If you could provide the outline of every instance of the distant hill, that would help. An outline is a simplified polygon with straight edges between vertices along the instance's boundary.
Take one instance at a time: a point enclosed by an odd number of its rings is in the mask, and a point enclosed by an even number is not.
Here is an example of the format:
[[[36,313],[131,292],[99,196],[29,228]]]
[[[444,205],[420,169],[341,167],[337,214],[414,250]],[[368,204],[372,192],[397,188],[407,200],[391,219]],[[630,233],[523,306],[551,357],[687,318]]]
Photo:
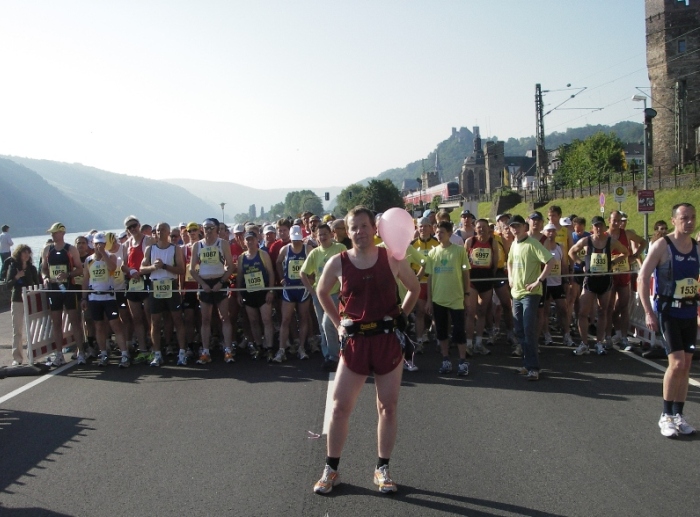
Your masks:
[[[390,179],[399,189],[404,180],[413,180],[421,176],[424,166],[427,171],[432,171],[435,163],[436,152],[442,169],[442,181],[452,181],[461,171],[464,159],[473,152],[473,133],[465,128],[460,128],[447,139],[439,143],[434,151],[430,152],[424,160],[415,160],[404,167],[386,170],[378,175],[377,179]],[[564,132],[554,132],[545,136],[545,143],[548,150],[555,149],[576,139],[582,140],[600,131],[607,132],[613,132],[625,143],[637,143],[643,140],[643,124],[632,122],[621,122],[613,126],[593,125],[577,128],[571,128]],[[526,152],[536,148],[535,136],[517,139],[511,138],[505,141],[505,156],[524,156]],[[502,140],[498,136],[482,137],[482,142]],[[360,183],[366,183],[373,178],[367,178]]]
[[[12,236],[35,235],[44,233],[53,222],[60,221],[73,231],[93,226],[107,228],[122,226],[108,223],[108,219],[79,205],[75,205],[70,197],[47,181],[36,172],[10,160],[0,158],[0,224],[10,224]]]
[[[210,205],[181,187],[160,181],[113,173],[82,165],[17,157],[3,157],[2,162],[7,170],[7,175],[14,178],[16,188],[22,188],[20,194],[26,194],[27,198],[14,208],[21,208],[20,213],[40,214],[44,217],[32,216],[34,222],[26,226],[33,228],[41,228],[40,233],[57,220],[75,228],[120,228],[126,215],[135,214],[143,221],[152,224],[164,220],[172,224],[185,220],[199,221],[208,216],[216,216],[220,210],[218,206]],[[0,207],[0,220],[9,220],[15,235],[19,235],[22,222],[18,219],[16,210],[8,210],[4,201]],[[32,178],[29,186],[23,187],[24,177]],[[16,174],[23,178],[18,183]]]
[[[236,213],[247,213],[250,205],[255,204],[258,215],[262,206],[267,212],[272,205],[283,202],[288,192],[302,190],[310,190],[320,197],[325,206],[329,204],[324,201],[325,192],[328,192],[331,199],[338,195],[344,187],[311,187],[299,185],[293,189],[287,188],[257,189],[230,182],[210,181],[199,179],[174,178],[163,181],[185,188],[191,193],[197,196],[209,204],[217,207],[217,214],[221,214],[220,202],[226,202],[225,208],[226,220],[230,221]]]

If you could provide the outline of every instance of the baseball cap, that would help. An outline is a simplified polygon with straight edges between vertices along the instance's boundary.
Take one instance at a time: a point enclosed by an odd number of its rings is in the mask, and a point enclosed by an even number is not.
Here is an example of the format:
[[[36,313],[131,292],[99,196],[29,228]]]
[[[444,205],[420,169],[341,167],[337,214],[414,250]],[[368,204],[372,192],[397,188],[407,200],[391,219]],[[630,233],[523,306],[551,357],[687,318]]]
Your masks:
[[[333,218],[331,214],[325,214],[322,220],[325,223],[327,223],[333,220]]]
[[[475,219],[476,218],[474,214],[472,213],[467,209],[466,209],[461,212],[461,217],[470,216],[470,217]]]
[[[180,228],[186,228],[187,225],[184,222],[180,222],[178,226]]]
[[[105,233],[101,232],[98,232],[92,236],[92,241],[94,244],[99,243],[106,243],[106,237]]]
[[[543,219],[543,217],[542,213],[538,211],[534,211],[527,217],[530,219]]]
[[[628,217],[626,213],[624,212],[620,212],[622,222],[628,220]]]
[[[544,226],[543,230],[545,231],[554,230],[556,231],[557,229],[556,225],[555,225],[552,223],[548,223],[548,224]]]
[[[591,221],[591,224],[594,226],[598,224],[604,224],[605,226],[605,221],[603,217],[599,216],[594,216]]]
[[[247,239],[251,237],[253,237],[257,238],[257,234],[256,233],[252,231],[249,231],[245,233],[245,239]]]
[[[66,232],[66,228],[64,224],[59,222],[55,222],[47,231],[49,233],[61,232]]]
[[[240,233],[244,232],[244,227],[242,224],[238,224],[233,227],[233,233]]]
[[[131,223],[134,223],[139,224],[139,221],[137,217],[132,215],[131,215],[124,219],[124,226],[126,227],[130,226]]]
[[[276,229],[275,227],[271,225],[268,225],[264,227],[263,234],[266,234],[272,232],[272,233],[276,233]]]
[[[510,218],[510,215],[506,213],[504,213],[496,216],[496,221],[500,221],[500,219],[505,217],[506,218]]]
[[[435,213],[432,209],[428,209],[424,211],[423,216],[424,217],[430,217],[428,216]]]
[[[186,227],[187,231],[194,230],[199,230],[199,225],[195,222],[189,222]]]
[[[525,221],[522,216],[518,215],[514,215],[510,220],[508,224],[510,226],[517,224],[525,224]]]
[[[430,221],[428,217],[423,217],[418,220],[418,226],[431,225]]]
[[[303,240],[303,237],[301,227],[297,225],[295,225],[291,227],[290,232],[290,239],[293,241],[299,241]]]
[[[122,231],[116,238],[120,240],[128,236],[126,231]]]
[[[572,220],[568,217],[563,217],[565,218],[561,219],[560,224],[563,226],[572,226]]]

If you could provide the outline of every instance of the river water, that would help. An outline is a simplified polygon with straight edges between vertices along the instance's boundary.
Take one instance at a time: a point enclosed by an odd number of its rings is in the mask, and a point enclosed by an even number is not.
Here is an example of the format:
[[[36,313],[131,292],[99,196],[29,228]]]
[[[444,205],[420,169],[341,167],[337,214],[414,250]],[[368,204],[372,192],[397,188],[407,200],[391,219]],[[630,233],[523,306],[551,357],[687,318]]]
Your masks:
[[[51,237],[49,233],[41,235],[12,237],[14,244],[12,248],[13,251],[19,244],[26,244],[31,248],[33,253],[32,255],[34,264],[38,267],[41,256],[41,253],[46,245],[46,241]],[[85,232],[69,233],[65,233],[65,242],[73,245],[77,237],[82,236],[89,232],[91,230],[86,230]],[[123,231],[123,229],[113,229],[111,230],[105,230],[105,232],[113,232],[117,235]]]

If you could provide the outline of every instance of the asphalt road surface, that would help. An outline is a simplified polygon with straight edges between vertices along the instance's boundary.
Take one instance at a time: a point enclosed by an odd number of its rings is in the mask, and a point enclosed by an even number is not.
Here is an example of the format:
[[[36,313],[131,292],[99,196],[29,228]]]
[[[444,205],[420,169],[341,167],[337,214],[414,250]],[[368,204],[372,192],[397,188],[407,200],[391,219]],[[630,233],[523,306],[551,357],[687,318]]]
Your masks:
[[[694,514],[700,502],[696,485],[700,468],[700,436],[665,439],[656,427],[661,408],[662,361],[645,362],[617,350],[606,356],[575,357],[564,347],[542,348],[542,379],[531,383],[512,372],[521,362],[508,356],[509,347],[499,343],[491,356],[473,359],[470,377],[437,374],[441,356],[431,350],[416,359],[421,371],[404,374],[399,410],[399,433],[390,468],[400,490],[394,495],[379,494],[371,481],[376,458],[376,413],[373,381],[369,379],[357,404],[340,468],[342,483],[325,497],[311,491],[324,466],[325,437],[313,438],[323,430],[329,375],[320,370],[320,358],[270,365],[241,356],[234,366],[218,361],[206,366],[176,367],[172,362],[159,369],[141,365],[119,370],[116,357],[106,370],[93,365],[68,367],[0,403],[0,516],[89,515],[389,516],[500,515],[561,516],[649,516]],[[700,427],[700,389],[691,385],[685,412],[690,422]],[[38,379],[26,377],[0,379],[0,398]],[[693,378],[700,378],[698,363],[693,363]]]

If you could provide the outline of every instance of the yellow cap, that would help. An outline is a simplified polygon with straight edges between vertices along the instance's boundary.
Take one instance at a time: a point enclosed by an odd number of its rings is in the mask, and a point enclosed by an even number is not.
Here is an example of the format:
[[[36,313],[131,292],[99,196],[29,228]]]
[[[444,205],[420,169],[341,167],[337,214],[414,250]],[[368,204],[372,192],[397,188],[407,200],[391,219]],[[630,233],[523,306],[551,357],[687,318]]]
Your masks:
[[[47,231],[48,233],[65,232],[66,232],[66,226],[59,222],[55,222]]]

